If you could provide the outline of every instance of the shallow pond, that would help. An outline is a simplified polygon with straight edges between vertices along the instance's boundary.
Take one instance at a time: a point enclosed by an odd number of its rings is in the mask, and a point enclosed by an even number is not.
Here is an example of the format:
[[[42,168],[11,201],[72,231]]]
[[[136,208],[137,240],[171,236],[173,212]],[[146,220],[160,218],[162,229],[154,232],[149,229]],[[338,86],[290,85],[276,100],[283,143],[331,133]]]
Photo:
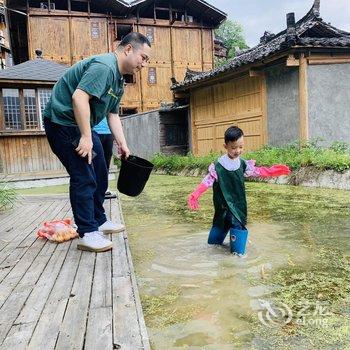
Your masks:
[[[229,254],[228,240],[224,246],[209,246],[206,242],[212,218],[211,189],[201,199],[199,212],[190,212],[186,206],[187,196],[202,179],[196,178],[153,175],[142,194],[136,198],[121,197],[122,204],[147,326],[153,349],[350,349],[350,192],[257,183],[247,183],[249,244],[247,254],[243,259]]]

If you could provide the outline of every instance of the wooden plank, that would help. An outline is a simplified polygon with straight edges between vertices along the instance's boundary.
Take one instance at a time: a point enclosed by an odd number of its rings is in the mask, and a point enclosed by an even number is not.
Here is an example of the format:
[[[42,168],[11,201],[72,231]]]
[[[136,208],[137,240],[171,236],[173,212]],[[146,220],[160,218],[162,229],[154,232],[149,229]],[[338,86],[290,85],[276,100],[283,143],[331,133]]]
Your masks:
[[[5,279],[7,275],[9,275],[16,264],[19,261],[36,239],[35,233],[30,228],[30,234],[26,234],[24,238],[19,241],[10,241],[1,252],[0,256],[1,258],[1,265],[2,269],[0,269],[0,283]],[[3,286],[4,285],[0,284],[0,291]]]
[[[113,325],[114,347],[122,349],[142,349],[141,345],[142,343],[138,320],[138,316],[136,311],[134,295],[130,276],[120,276],[118,277],[113,277],[112,283],[113,299]]]
[[[31,266],[37,255],[38,255],[45,245],[46,241],[39,239],[37,239],[36,235],[29,236],[21,242],[22,246],[19,246],[21,253],[20,260],[7,274],[0,285],[0,308],[6,300],[19,282],[21,281],[22,277],[27,275],[27,270],[30,270]],[[56,213],[54,210],[53,215],[54,218]]]
[[[265,75],[264,71],[260,70],[250,69],[249,72],[249,76],[252,77],[264,77]]]
[[[61,270],[57,278],[49,296],[27,347],[27,349],[36,350],[40,349],[43,343],[43,339],[45,339],[45,350],[54,349],[60,329],[61,323],[67,308],[67,304],[70,299],[75,297],[72,292],[72,288],[79,264],[81,258],[82,252],[76,249],[77,240],[74,240],[71,245],[68,253]]]
[[[36,211],[33,209],[37,207],[35,206],[37,205],[28,203],[27,205],[22,205],[21,203],[19,207],[18,203],[18,199],[16,200],[14,208],[7,210],[5,214],[0,218],[0,225],[1,229],[0,238],[0,252],[2,248],[2,240],[8,240],[11,236],[7,233],[10,232],[15,226],[19,226],[23,223],[17,223],[18,217],[18,211],[19,209],[24,216],[27,211],[27,213],[31,211],[32,213]],[[5,233],[7,236],[7,238],[5,238]],[[19,199],[20,202],[22,200],[20,199]]]
[[[113,318],[112,317],[113,312],[111,307],[105,307],[101,308],[95,308],[89,310],[89,316],[87,330],[86,339],[85,343],[84,350],[107,349],[116,349],[113,347],[112,322]],[[117,321],[123,323],[125,320],[119,320]]]
[[[127,237],[126,232],[124,234],[127,258],[128,259],[130,274],[132,289],[133,289],[135,308],[137,317],[139,330],[142,343],[143,350],[150,350],[149,339],[145,322],[143,314],[141,302],[134,270],[131,253]],[[118,209],[113,211],[117,213],[120,222],[124,222],[120,200],[116,204]]]
[[[350,63],[350,58],[338,58],[320,59],[315,59],[309,58],[308,60],[308,64],[311,65],[320,65],[339,64],[345,64]]]
[[[8,232],[2,236],[5,241],[1,242],[0,261],[1,262],[7,257],[9,253],[13,252],[13,250],[22,245],[26,238],[31,235],[35,238],[37,237],[31,234],[42,221],[44,217],[40,216],[44,214],[47,215],[44,220],[49,220],[51,212],[55,209],[54,202],[48,202],[46,206],[43,204],[37,206],[31,207],[36,210],[32,212],[25,211],[26,214],[31,214],[35,213],[35,216],[31,218],[26,215],[24,216],[18,215],[17,220],[22,223],[14,227],[13,230],[8,230]]]
[[[112,260],[113,268],[112,273],[113,277],[129,276],[130,274],[130,269],[128,265],[128,263],[125,244],[124,237],[123,233],[112,234],[113,247],[112,254]]]
[[[132,258],[129,246],[127,235],[125,230],[124,234],[125,250],[128,263],[128,267],[130,272],[130,278],[131,286],[133,293],[133,305],[132,310],[135,306],[135,309],[141,342],[142,342],[142,350],[150,350],[149,339],[144,319],[143,314],[136,278],[132,261]],[[119,222],[124,223],[122,211],[121,203],[119,200],[112,202],[113,207],[111,219],[115,222]],[[118,309],[114,303],[113,308],[114,312],[118,312]],[[131,318],[134,312],[134,311],[132,311]]]
[[[25,271],[23,277],[13,290],[9,296],[6,289],[4,294],[3,288],[0,288],[0,305],[2,304],[0,311],[0,344],[3,342],[17,316],[20,312],[31,291],[57,246],[56,244],[50,244],[41,241],[37,249],[33,244],[33,248],[17,265],[21,271]],[[16,283],[16,278],[14,278],[14,282],[10,281],[10,283]],[[30,268],[26,268],[28,264]],[[6,301],[3,303],[4,297]],[[10,280],[7,278],[6,282]]]
[[[112,263],[111,265],[112,257],[111,252],[107,252],[102,254],[97,254],[91,296],[91,301],[89,309],[89,315],[86,334],[85,346],[84,350],[93,350],[98,348],[105,349],[109,349],[113,348],[113,336],[112,332],[113,328],[112,321],[112,316],[113,312],[112,307],[112,284],[111,280],[112,274]]]
[[[304,140],[304,141],[309,139],[308,120],[308,97],[307,74],[307,60],[304,54],[301,54],[299,61],[300,61],[299,74],[299,134],[300,140]]]
[[[35,232],[33,232],[33,229],[29,229],[28,232],[23,239],[22,236],[20,240],[11,242],[5,247],[1,253],[2,260],[1,265],[6,268],[0,270],[0,282],[4,280],[8,276],[12,276],[13,272],[12,269],[15,269],[15,271],[20,271],[16,265],[33,245],[34,244],[38,245],[40,242],[35,243],[37,239]],[[53,206],[52,213],[53,213],[51,218],[51,211],[46,211],[45,213],[48,219],[55,218],[56,211],[61,209],[61,207],[58,208]],[[0,286],[0,291],[4,288],[9,288],[4,281]],[[40,215],[36,220],[37,225],[41,220]],[[19,231],[18,235],[21,235],[21,231]],[[23,230],[22,233],[23,236]]]
[[[12,326],[3,344],[3,346],[10,349],[13,346],[19,347],[24,349],[29,341],[32,334],[41,314],[49,295],[68,253],[72,241],[69,241],[58,245],[40,277],[36,283],[19,314]],[[57,245],[53,243],[48,245]],[[25,328],[21,326],[25,324]]]
[[[286,66],[292,67],[299,66],[299,59],[296,59],[293,54],[290,54],[287,59],[286,62]]]
[[[89,252],[83,252],[82,255],[71,293],[71,295],[75,296],[69,299],[67,307],[61,326],[55,349],[59,350],[74,349],[82,349],[83,347],[87,321],[88,310],[91,292],[91,286],[94,272],[95,258],[96,255]]]

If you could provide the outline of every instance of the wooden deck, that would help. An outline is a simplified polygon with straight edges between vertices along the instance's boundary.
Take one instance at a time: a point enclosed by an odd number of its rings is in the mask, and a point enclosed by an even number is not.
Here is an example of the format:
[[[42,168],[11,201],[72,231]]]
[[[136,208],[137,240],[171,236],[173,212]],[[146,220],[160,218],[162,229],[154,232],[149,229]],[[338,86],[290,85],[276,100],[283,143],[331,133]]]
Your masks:
[[[21,349],[60,349],[64,350],[79,349],[127,349],[133,350],[150,348],[135,278],[126,232],[112,235],[113,251],[98,254],[76,250],[77,240],[58,244],[36,238],[36,231],[43,221],[58,218],[71,217],[70,205],[67,196],[58,196],[45,197],[29,197],[21,198],[13,210],[0,215],[0,350]],[[106,208],[114,220],[118,219],[123,221],[119,200],[106,203]]]

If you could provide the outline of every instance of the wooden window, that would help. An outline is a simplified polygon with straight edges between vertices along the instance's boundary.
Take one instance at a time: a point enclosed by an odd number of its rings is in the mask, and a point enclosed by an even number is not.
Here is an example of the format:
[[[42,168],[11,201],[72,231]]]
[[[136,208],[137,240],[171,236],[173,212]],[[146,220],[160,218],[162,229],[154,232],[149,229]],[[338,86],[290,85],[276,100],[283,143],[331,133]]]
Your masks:
[[[50,98],[52,90],[50,89],[10,89],[4,88],[2,91],[2,97],[4,116],[4,127],[5,131],[14,130],[16,131],[21,130],[43,130],[43,124],[42,120],[45,107]]]
[[[2,92],[3,96],[4,116],[4,124],[5,130],[12,129],[21,129],[21,121],[20,106],[19,89],[3,89]]]
[[[135,74],[125,74],[124,77],[125,84],[135,84],[136,82],[136,78]]]
[[[116,39],[117,41],[121,41],[126,35],[133,31],[133,26],[131,25],[117,25],[116,28]]]
[[[39,108],[40,114],[40,118],[42,124],[43,117],[43,113],[46,106],[51,96],[52,90],[50,89],[38,89],[39,102],[40,110]]]
[[[97,40],[100,39],[100,29],[99,22],[91,22],[91,37],[93,40]]]
[[[37,113],[37,107],[36,94],[34,89],[24,89],[23,92],[24,101],[25,123],[25,129],[39,129],[40,123]]]
[[[40,9],[49,9],[49,3],[47,2],[40,2]],[[50,1],[50,10],[55,10],[56,6],[55,8],[55,3]]]
[[[146,36],[148,40],[149,40],[151,44],[154,43],[154,27],[147,27],[146,30]]]
[[[156,69],[155,67],[151,67],[149,68],[148,69],[148,83],[153,85],[157,83]]]

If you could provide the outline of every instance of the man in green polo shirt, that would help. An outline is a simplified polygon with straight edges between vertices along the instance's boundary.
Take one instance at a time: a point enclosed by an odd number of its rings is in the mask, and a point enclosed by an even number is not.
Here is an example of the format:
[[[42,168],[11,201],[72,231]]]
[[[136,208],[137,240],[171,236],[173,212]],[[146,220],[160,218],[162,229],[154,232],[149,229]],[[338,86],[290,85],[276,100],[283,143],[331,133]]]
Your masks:
[[[107,115],[109,127],[118,145],[122,157],[127,158],[130,153],[124,135],[118,112],[119,103],[124,91],[124,74],[134,74],[145,66],[150,58],[151,46],[147,38],[142,34],[133,32],[124,37],[115,52],[90,57],[73,65],[60,79],[54,86],[51,97],[44,112],[44,122],[46,134],[52,150],[64,165],[70,177],[70,200],[75,222],[78,227],[79,238],[78,249],[100,252],[110,250],[112,246],[112,242],[101,235],[101,232],[112,232],[118,230],[118,225],[107,220],[103,206],[104,198],[108,185],[108,173],[101,143],[97,135],[92,129],[96,125]]]

